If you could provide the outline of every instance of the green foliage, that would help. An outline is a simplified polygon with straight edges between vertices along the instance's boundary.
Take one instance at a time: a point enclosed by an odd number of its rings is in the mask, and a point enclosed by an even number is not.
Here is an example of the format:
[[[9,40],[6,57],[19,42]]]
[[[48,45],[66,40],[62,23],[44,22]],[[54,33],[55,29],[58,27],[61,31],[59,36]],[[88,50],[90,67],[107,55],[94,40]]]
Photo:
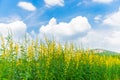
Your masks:
[[[46,42],[39,42],[38,39],[30,41],[30,43],[28,43],[25,41],[23,41],[23,44],[21,44],[13,42],[12,38],[10,37],[8,37],[6,43],[3,37],[1,37],[1,46],[0,65],[0,80],[120,80],[120,55],[106,55],[102,54],[102,56],[99,54],[93,53],[95,52],[90,50],[86,50],[78,49],[74,48],[73,44],[69,45],[65,44],[63,48],[61,44],[57,44],[54,40],[52,41],[51,41],[46,38],[45,39]]]

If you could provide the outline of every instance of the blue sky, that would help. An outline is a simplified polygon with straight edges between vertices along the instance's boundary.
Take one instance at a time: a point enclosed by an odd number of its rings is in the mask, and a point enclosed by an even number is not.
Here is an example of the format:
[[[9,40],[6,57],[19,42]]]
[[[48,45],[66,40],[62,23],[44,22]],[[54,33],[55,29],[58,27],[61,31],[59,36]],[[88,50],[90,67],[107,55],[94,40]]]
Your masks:
[[[119,22],[120,16],[120,0],[16,0],[12,1],[8,0],[0,0],[0,33],[4,36],[8,35],[7,34],[7,28],[11,28],[16,37],[15,36],[16,39],[21,36],[23,36],[24,33],[28,33],[31,37],[34,35],[38,35],[42,38],[42,34],[46,34],[49,37],[53,35],[57,40],[64,41],[70,41],[81,44],[82,43],[91,48],[101,48],[116,51],[120,51],[119,46],[120,48],[120,41],[119,43],[120,37],[120,20]]]

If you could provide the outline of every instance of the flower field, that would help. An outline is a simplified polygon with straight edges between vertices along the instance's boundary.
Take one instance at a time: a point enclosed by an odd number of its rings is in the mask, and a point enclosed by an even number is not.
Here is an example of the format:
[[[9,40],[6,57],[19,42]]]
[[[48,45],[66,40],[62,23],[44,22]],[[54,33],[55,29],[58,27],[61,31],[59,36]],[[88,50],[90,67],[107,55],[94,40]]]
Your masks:
[[[85,50],[77,48],[76,48],[71,44],[72,45],[65,44],[64,47],[59,43],[56,43],[53,39],[52,41],[45,39],[45,41],[44,42],[37,40],[39,39],[29,41],[29,43],[25,41],[24,41],[21,43],[17,43],[15,42],[10,38],[5,41],[5,40],[2,36],[1,39],[0,58],[0,80],[120,80],[120,55],[100,55],[88,49],[89,50]]]

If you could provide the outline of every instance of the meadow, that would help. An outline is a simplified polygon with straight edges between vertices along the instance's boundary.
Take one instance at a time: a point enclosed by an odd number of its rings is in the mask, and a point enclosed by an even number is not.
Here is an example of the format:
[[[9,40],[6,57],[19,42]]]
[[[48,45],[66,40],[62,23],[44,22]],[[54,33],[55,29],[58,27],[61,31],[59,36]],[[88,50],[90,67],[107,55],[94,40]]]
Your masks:
[[[13,42],[12,38],[8,37],[9,38],[5,39],[1,36],[0,38],[1,42],[0,55],[0,80],[120,80],[120,54],[116,55],[100,55],[89,49],[85,50],[80,48],[76,48],[73,44],[64,44],[64,48],[63,45],[60,43],[56,43],[56,41],[54,40],[49,40],[45,38],[45,41],[37,40],[39,39],[34,40],[30,40],[29,43],[25,40],[24,39],[22,43]]]

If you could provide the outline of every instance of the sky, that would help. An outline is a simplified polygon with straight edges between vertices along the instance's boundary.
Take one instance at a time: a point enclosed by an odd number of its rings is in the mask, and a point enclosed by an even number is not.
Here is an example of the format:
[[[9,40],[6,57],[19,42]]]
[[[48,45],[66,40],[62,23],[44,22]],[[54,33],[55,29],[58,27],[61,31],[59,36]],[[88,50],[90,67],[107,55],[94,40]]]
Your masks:
[[[76,44],[77,45],[81,45],[82,43],[83,47],[85,47],[111,50],[112,51],[120,52],[120,4],[120,0],[0,0],[0,34],[5,37],[6,37],[10,29],[10,31],[12,31],[15,40],[19,40],[21,38],[27,33],[31,38],[35,38],[36,34],[40,38],[42,39],[45,34],[48,38],[54,37],[57,41],[66,42],[72,42]]]

